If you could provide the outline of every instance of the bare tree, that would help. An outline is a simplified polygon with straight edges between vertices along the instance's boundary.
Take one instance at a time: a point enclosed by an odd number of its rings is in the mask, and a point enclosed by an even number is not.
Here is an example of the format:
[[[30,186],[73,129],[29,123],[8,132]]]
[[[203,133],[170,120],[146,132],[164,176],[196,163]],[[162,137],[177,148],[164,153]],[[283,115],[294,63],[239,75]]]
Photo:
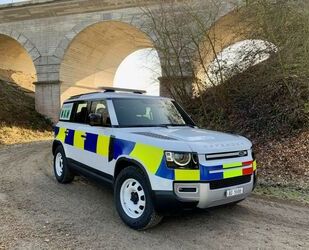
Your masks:
[[[224,12],[224,1],[187,1],[179,3],[174,1],[161,1],[154,7],[149,7],[143,8],[144,13],[148,18],[147,29],[155,39],[155,48],[158,52],[162,60],[161,64],[165,81],[171,84],[166,83],[165,87],[168,91],[170,95],[184,103],[189,103],[192,98],[193,91],[191,83],[194,82],[195,88],[195,94],[199,96],[204,89],[204,82],[198,79],[201,69],[208,80],[212,83],[212,78],[209,77],[209,71],[205,62],[205,55],[210,54],[214,55],[214,59],[218,62],[218,67],[221,68],[217,58],[216,41],[215,33],[209,34],[209,29],[213,24]],[[201,107],[205,107],[205,104],[200,97]],[[222,82],[224,76],[220,76]],[[203,114],[206,115],[206,109]]]
[[[209,117],[209,105],[216,106],[216,111],[212,115],[215,124],[222,114],[226,113],[230,108],[228,100],[236,93],[241,93],[243,89],[231,88],[225,86],[231,76],[236,81],[235,75],[249,74],[251,79],[261,77],[257,74],[268,75],[275,87],[278,82],[283,83],[289,94],[292,108],[285,113],[292,112],[291,117],[303,117],[306,111],[308,118],[309,100],[306,100],[309,87],[309,41],[309,18],[308,4],[305,0],[297,1],[247,0],[238,5],[239,1],[233,6],[227,4],[225,0],[165,1],[161,0],[157,5],[143,8],[144,15],[148,16],[148,21],[145,25],[147,30],[155,40],[155,48],[158,52],[162,61],[163,79],[166,83],[164,87],[168,90],[169,94],[186,105],[192,103],[192,94],[198,97],[199,103],[198,111],[202,112],[201,117]],[[230,63],[231,58],[223,55],[237,43],[246,40],[251,41],[247,47],[239,46],[237,53],[240,54]],[[271,63],[265,63],[265,71],[243,71],[271,57]],[[202,97],[206,92],[212,95],[211,103]],[[283,110],[276,115],[284,117],[280,120],[288,119]],[[254,41],[259,42],[264,41],[263,45],[259,47],[254,45]],[[225,30],[230,30],[228,39],[224,34]],[[232,12],[226,16],[223,15],[233,8]],[[194,83],[192,90],[190,83]],[[295,82],[299,82],[298,86]]]
[[[304,117],[300,120],[306,119],[309,124],[309,62],[309,4],[307,0],[291,1],[285,0],[281,1],[259,0],[247,1],[245,14],[243,16],[244,19],[250,17],[250,24],[251,36],[256,36],[263,40],[268,41],[276,45],[278,50],[274,58],[273,63],[267,65],[267,75],[275,82],[282,82],[289,94],[291,101],[290,106],[295,106],[298,108],[294,112],[294,117]]]

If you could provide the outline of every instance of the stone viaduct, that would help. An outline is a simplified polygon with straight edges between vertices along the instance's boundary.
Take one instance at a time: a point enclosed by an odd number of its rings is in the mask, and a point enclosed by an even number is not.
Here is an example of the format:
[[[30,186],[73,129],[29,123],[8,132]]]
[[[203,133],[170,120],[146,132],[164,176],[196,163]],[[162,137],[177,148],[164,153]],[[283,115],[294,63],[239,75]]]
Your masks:
[[[121,62],[130,54],[138,49],[155,47],[155,41],[149,33],[143,29],[144,17],[139,6],[148,5],[155,6],[156,1],[152,0],[33,0],[29,1],[11,4],[0,5],[0,68],[24,72],[33,75],[35,87],[35,98],[36,110],[55,121],[62,101],[71,95],[95,90],[101,84],[112,86],[115,73]],[[226,10],[222,13],[222,17],[231,10],[231,6],[227,3]],[[161,83],[162,94],[164,88]]]

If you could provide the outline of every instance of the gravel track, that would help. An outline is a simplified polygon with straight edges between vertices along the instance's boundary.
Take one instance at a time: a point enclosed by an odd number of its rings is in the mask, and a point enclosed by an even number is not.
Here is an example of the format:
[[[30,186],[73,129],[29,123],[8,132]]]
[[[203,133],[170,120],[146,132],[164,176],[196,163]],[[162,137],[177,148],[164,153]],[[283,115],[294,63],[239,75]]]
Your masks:
[[[52,167],[51,142],[39,142],[28,144],[10,146],[0,149],[0,249],[119,249],[228,249],[309,249],[309,207],[301,204],[282,201],[274,201],[256,196],[252,196],[240,204],[234,207],[222,207],[205,211],[184,214],[165,218],[159,226],[143,232],[134,231],[126,227],[121,221],[116,212],[113,202],[112,190],[80,178],[68,185],[61,185],[56,182],[53,176]]]

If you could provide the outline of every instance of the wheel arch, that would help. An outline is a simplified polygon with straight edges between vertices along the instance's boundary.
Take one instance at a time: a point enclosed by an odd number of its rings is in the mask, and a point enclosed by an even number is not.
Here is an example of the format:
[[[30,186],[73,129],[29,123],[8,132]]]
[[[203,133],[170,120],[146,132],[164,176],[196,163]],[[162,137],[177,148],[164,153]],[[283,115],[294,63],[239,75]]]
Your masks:
[[[115,165],[114,174],[114,182],[121,171],[126,168],[132,166],[136,167],[142,171],[146,178],[146,180],[150,188],[152,189],[152,186],[147,172],[144,166],[139,162],[133,159],[128,158],[124,157],[120,157],[117,161]]]
[[[62,143],[60,141],[56,140],[53,141],[52,150],[52,154],[54,155],[56,150],[58,147],[59,146],[63,147]]]

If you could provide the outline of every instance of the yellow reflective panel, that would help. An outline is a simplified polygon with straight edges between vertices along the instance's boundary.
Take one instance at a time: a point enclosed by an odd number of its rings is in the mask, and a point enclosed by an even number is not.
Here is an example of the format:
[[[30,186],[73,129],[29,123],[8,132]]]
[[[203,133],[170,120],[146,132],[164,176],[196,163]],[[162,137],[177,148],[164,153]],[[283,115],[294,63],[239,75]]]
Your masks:
[[[78,131],[76,130],[74,134],[74,141],[73,146],[75,147],[83,150],[84,148],[85,139],[81,136],[85,135],[85,132],[83,131]]]
[[[59,130],[59,132],[56,138],[57,139],[62,142],[64,142],[66,137],[65,133],[66,129],[67,128],[60,127]]]
[[[108,136],[102,135],[98,135],[97,145],[96,150],[97,154],[102,155],[100,156],[107,157],[109,153],[109,151],[110,137]]]
[[[187,170],[175,169],[175,180],[178,181],[199,181],[200,179],[200,170]]]
[[[253,170],[254,172],[257,168],[257,164],[255,160],[253,163]]]
[[[144,144],[138,143],[137,142],[133,150],[130,154],[131,157],[136,159],[140,161],[147,169],[149,171],[154,174],[156,173],[161,163],[163,157],[164,151],[160,148]]]
[[[242,172],[242,168],[235,168],[237,169],[233,169],[225,170],[223,174],[224,178],[224,179],[229,178],[241,176],[243,175]]]
[[[232,163],[227,163],[223,164],[223,167],[224,169],[227,168],[242,167],[242,162],[236,162]]]

